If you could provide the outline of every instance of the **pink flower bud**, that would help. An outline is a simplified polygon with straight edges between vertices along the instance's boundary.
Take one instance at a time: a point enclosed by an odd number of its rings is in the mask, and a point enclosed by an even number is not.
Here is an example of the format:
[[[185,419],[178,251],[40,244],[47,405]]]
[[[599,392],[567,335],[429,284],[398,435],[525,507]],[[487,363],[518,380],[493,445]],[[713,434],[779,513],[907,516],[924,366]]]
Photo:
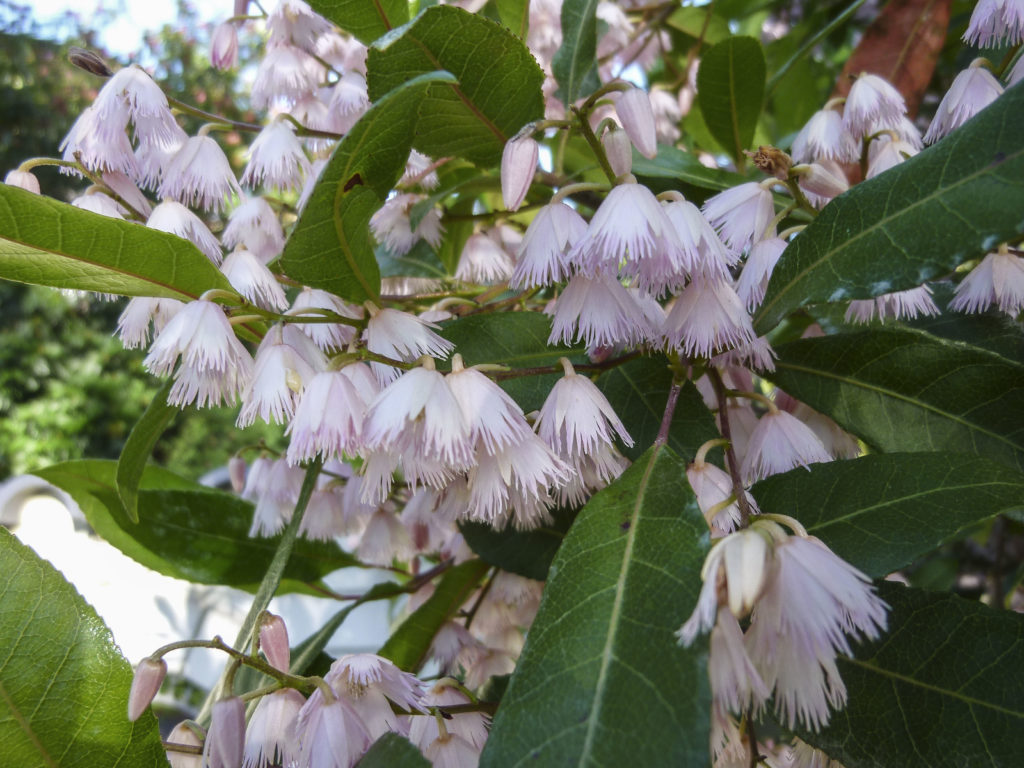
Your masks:
[[[601,140],[610,165],[617,178],[631,172],[632,166],[632,147],[629,137],[624,131],[613,128],[605,133]]]
[[[167,672],[167,666],[165,660],[148,657],[140,662],[136,669],[130,690],[128,705],[128,719],[135,722],[151,703],[159,689]]]
[[[819,163],[812,163],[806,166],[798,166],[799,180],[800,186],[807,191],[826,199],[831,199],[848,190],[849,185],[845,178],[837,175]]]
[[[36,194],[40,194],[40,188],[38,180],[31,172],[15,170],[8,172],[4,180],[4,183],[11,186],[17,187]]]
[[[508,210],[515,211],[520,207],[527,193],[536,168],[539,156],[539,144],[529,136],[509,140],[504,147],[501,169],[501,182],[503,199]]]
[[[235,456],[229,460],[228,465],[229,476],[232,488],[236,493],[241,494],[245,485],[247,466],[245,460],[240,457]]]
[[[267,612],[261,622],[259,637],[260,641],[260,646],[271,665],[284,672],[288,672],[290,668],[290,649],[287,629],[282,617]]]
[[[218,70],[227,70],[233,68],[238,62],[238,39],[236,26],[228,21],[218,25],[214,31],[211,42],[211,64]]]
[[[240,697],[232,697],[216,702],[213,707],[210,727],[204,748],[205,763],[211,768],[240,768],[242,764],[245,734],[245,705]]]
[[[167,743],[201,747],[202,741],[195,731],[199,727],[194,724],[190,725],[186,720],[177,724],[171,731],[167,738]],[[168,749],[167,758],[171,768],[202,768],[202,760],[201,755],[177,751]]]
[[[657,151],[656,126],[652,107],[647,93],[640,88],[632,88],[622,93],[616,104],[616,111],[625,131],[639,152],[646,157],[655,158]]]

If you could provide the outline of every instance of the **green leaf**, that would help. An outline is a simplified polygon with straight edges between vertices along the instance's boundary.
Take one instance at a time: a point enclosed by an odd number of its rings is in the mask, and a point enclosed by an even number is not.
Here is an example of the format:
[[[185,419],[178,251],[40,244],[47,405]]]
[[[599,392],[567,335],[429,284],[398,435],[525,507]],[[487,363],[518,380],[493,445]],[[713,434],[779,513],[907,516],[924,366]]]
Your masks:
[[[814,464],[809,471],[801,468],[765,479],[752,488],[762,512],[791,515],[801,522],[811,534],[819,537],[837,554],[873,578],[886,576],[961,534],[965,528],[1009,509],[1024,507],[1024,474],[973,456],[954,453],[901,453],[864,456],[854,460]]]
[[[567,107],[582,98],[588,96],[600,86],[597,68],[597,21],[596,12],[599,0],[563,0],[560,15],[562,34],[562,43],[552,60],[552,70],[559,87],[557,94]]]
[[[1024,750],[1024,617],[944,593],[931,593],[881,582],[878,593],[891,607],[889,632],[876,641],[856,649],[855,660],[838,659],[839,669],[849,694],[846,708],[833,714],[830,725],[820,733],[800,733],[801,738],[822,749],[848,768],[872,766],[928,766],[932,768],[958,768],[962,766],[1018,767]]]
[[[0,528],[0,647],[0,736],[4,765],[20,768],[93,768],[97,766],[135,768],[167,766],[155,717],[147,712],[134,724],[127,720],[126,708],[132,677],[131,667],[121,654],[105,624],[60,573],[4,529]]]
[[[0,278],[24,283],[135,296],[170,298],[186,301],[195,299],[209,289],[232,290],[231,285],[211,261],[187,240],[137,224],[100,215],[8,185],[0,185]]]
[[[694,6],[678,8],[667,19],[667,25],[697,39],[703,39],[705,43],[713,45],[731,36],[727,19],[714,13],[714,6],[709,4],[701,7]]]
[[[309,4],[312,9],[355,37],[361,42],[368,45],[381,36],[409,21],[409,4],[407,0],[309,0]]]
[[[520,531],[511,526],[496,531],[490,524],[469,521],[461,522],[458,527],[468,546],[484,561],[503,570],[538,581],[545,581],[552,561],[576,516],[576,510],[558,509],[552,511],[554,523],[527,531]]]
[[[426,660],[431,643],[441,626],[454,615],[478,586],[485,573],[490,569],[490,565],[481,560],[473,559],[453,567],[444,574],[431,596],[395,630],[378,652],[380,656],[388,658],[404,671],[417,672]]]
[[[34,473],[70,493],[97,534],[129,556],[159,573],[204,584],[221,584],[252,590],[259,584],[276,550],[280,536],[249,538],[248,532],[253,512],[252,505],[230,494],[205,488],[151,465],[143,472],[138,499],[139,524],[132,523],[124,512],[116,486],[116,461],[82,460],[55,465]],[[334,543],[299,540],[285,572],[283,591],[296,591],[337,569],[360,564]]]
[[[693,153],[683,151],[677,148],[659,144],[657,156],[652,160],[634,152],[632,171],[638,178],[670,179],[703,190],[723,191],[744,182],[745,178],[733,172],[708,168],[701,163]]]
[[[441,335],[456,345],[456,352],[461,354],[467,366],[485,363],[506,365],[514,369],[557,366],[560,357],[567,357],[573,362],[586,362],[584,349],[546,345],[551,330],[550,319],[539,312],[507,312],[470,315],[444,325]],[[520,376],[497,375],[496,380],[526,413],[540,409],[554,384],[562,375],[560,367],[557,372],[538,375]]]
[[[356,764],[357,768],[428,768],[431,764],[414,745],[405,738],[393,732],[382,735],[361,758]]]
[[[680,648],[674,635],[695,604],[701,582],[700,571],[709,542],[707,529],[685,477],[685,463],[667,447],[653,447],[610,486],[596,494],[580,513],[554,560],[538,613],[494,723],[480,763],[485,768],[531,765],[707,765],[710,696],[703,647]]]
[[[624,455],[636,461],[656,439],[663,417],[673,376],[664,356],[637,358],[600,375],[595,383],[612,405],[634,440],[633,447],[619,446]],[[682,457],[691,458],[705,441],[719,437],[713,418],[693,384],[685,381],[681,390],[670,427],[668,445]]]
[[[166,402],[174,381],[169,379],[155,394],[147,409],[133,428],[123,448],[117,464],[116,479],[118,494],[129,519],[134,523],[139,523],[137,507],[139,484],[154,447],[159,439],[180,410]]]
[[[766,73],[764,54],[758,41],[749,37],[738,36],[729,38],[713,46],[702,58],[697,77],[698,100],[706,123],[713,136],[738,163],[743,156],[743,150],[748,148],[752,142],[763,99]]]
[[[501,0],[496,2],[496,6],[499,18],[519,39],[525,41],[528,33],[530,0]]]
[[[458,80],[431,85],[420,107],[413,146],[432,157],[458,156],[482,166],[492,166],[499,162],[505,143],[527,123],[543,118],[542,72],[523,42],[501,25],[453,6],[436,6],[423,11],[412,22],[377,42],[370,49],[367,62],[368,93],[374,102],[415,76],[441,69],[449,71]]]
[[[376,257],[382,277],[420,277],[438,279],[446,277],[447,273],[430,245],[424,240],[419,240],[408,252],[400,256],[393,255],[384,245],[378,246],[376,253]]]
[[[777,370],[766,376],[796,398],[827,415],[880,451],[945,451],[966,452],[1024,470],[1024,366],[1007,362],[996,354],[915,331],[894,328],[855,332],[797,341],[777,347]]]
[[[380,206],[403,172],[417,127],[417,109],[431,85],[454,81],[448,73],[433,71],[410,80],[379,99],[359,120],[335,149],[285,246],[281,259],[282,267],[288,276],[306,285],[326,290],[354,303],[378,298],[380,277],[368,226],[370,217]]]
[[[762,335],[779,323],[790,311],[807,303],[862,298],[915,287],[935,276],[945,274],[964,261],[981,256],[1024,230],[1018,211],[1024,204],[1024,133],[1018,129],[1024,118],[1024,86],[1016,85],[948,137],[878,177],[858,184],[831,202],[811,224],[791,242],[774,270],[765,298],[755,318],[755,327]]]

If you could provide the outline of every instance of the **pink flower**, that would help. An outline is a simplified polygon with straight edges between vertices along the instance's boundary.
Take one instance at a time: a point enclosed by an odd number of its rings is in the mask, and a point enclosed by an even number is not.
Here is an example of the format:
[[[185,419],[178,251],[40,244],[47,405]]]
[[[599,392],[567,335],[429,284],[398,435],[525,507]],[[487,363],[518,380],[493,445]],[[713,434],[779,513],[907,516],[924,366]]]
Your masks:
[[[277,216],[267,201],[261,197],[247,197],[231,213],[222,235],[223,244],[229,248],[241,246],[254,253],[265,263],[282,252],[284,244],[284,234]]]
[[[708,221],[696,206],[685,200],[676,200],[663,204],[664,210],[675,229],[683,248],[683,272],[687,276],[697,276],[709,280],[729,277],[729,268],[738,261],[738,256],[730,253]]]
[[[501,165],[501,184],[503,200],[508,211],[516,211],[521,205],[528,191],[536,169],[539,155],[539,146],[529,133],[515,137],[507,141],[504,147]]]
[[[1003,93],[1003,87],[986,66],[990,63],[984,59],[975,59],[969,67],[958,74],[940,103],[924,137],[925,144],[932,144],[962,125]]]
[[[38,195],[40,192],[40,188],[38,180],[35,175],[28,171],[12,170],[6,176],[4,180],[4,184],[20,188]]]
[[[243,405],[236,423],[241,427],[250,426],[258,417],[265,422],[286,423],[292,419],[297,399],[307,384],[316,374],[326,369],[326,360],[321,352],[306,335],[292,325],[279,324],[270,329],[258,347],[252,379],[243,394]]]
[[[654,158],[657,153],[656,125],[650,99],[644,90],[634,87],[622,92],[615,104],[617,113],[625,131],[639,152],[647,158]]]
[[[518,252],[518,262],[509,281],[511,287],[528,288],[556,283],[569,277],[568,252],[586,233],[587,223],[576,211],[561,201],[542,207],[528,227]]]
[[[245,705],[241,698],[231,697],[217,701],[213,706],[210,727],[204,746],[203,757],[209,768],[237,768],[242,764],[245,736]]]
[[[296,734],[297,718],[305,703],[303,696],[293,689],[286,688],[261,697],[253,713],[246,729],[242,768],[269,768],[276,765],[293,765],[299,758],[299,744]]]
[[[281,311],[288,306],[284,291],[274,274],[249,250],[237,249],[226,257],[221,267],[221,271],[237,292],[254,305],[272,311]]]
[[[906,106],[903,98],[899,91],[883,78],[872,74],[862,73],[854,82],[846,99],[843,116],[843,124],[847,132],[857,141],[875,132],[881,127],[891,128],[899,124],[906,111]]]
[[[299,745],[298,768],[350,768],[361,754],[368,748],[372,741],[365,725],[347,697],[339,696],[327,702],[322,691],[318,689],[308,698],[297,716],[295,730]]]
[[[985,311],[993,302],[1004,312],[1015,317],[1024,307],[1024,259],[1010,251],[1006,245],[1001,245],[997,251],[989,254],[957,285],[954,297],[949,307],[957,311],[972,313]]]
[[[327,310],[343,317],[360,321],[364,315],[362,307],[350,305],[333,294],[323,290],[305,287],[297,294],[288,314],[292,316],[308,316],[312,318],[324,317],[325,313],[314,310]],[[305,322],[297,324],[305,334],[309,336],[318,347],[325,352],[342,350],[352,341],[358,331],[355,326],[339,323]]]
[[[325,457],[356,455],[362,446],[362,433],[367,404],[355,385],[342,371],[324,371],[318,373],[310,380],[298,401],[294,415],[288,429],[291,439],[287,454],[288,461],[293,464],[310,459],[319,454]]]
[[[793,160],[797,163],[810,163],[830,159],[843,163],[856,162],[860,155],[860,148],[855,140],[844,128],[842,115],[834,109],[826,108],[815,113],[804,126],[794,140],[792,147]]]
[[[748,182],[721,192],[708,199],[703,206],[703,212],[709,221],[720,234],[726,247],[735,252],[743,251],[759,240],[769,235],[767,229],[775,214],[773,200],[769,187],[757,182]]]
[[[802,466],[806,469],[812,463],[832,461],[831,457],[812,430],[792,415],[776,408],[761,416],[751,436],[741,468],[741,473],[746,483],[752,483],[763,478]]]
[[[267,124],[251,144],[249,150],[249,159],[241,180],[242,183],[252,188],[264,185],[271,188],[294,191],[302,188],[303,178],[311,172],[309,161],[295,133],[294,125],[284,119],[276,119]]]
[[[363,335],[368,350],[379,355],[408,362],[412,362],[425,355],[444,359],[455,346],[429,329],[439,327],[415,316],[398,310],[387,308],[378,309],[374,306],[369,308],[370,317]],[[399,372],[395,368],[378,363],[373,363],[373,370],[384,383],[398,378]]]
[[[190,241],[215,264],[220,264],[222,259],[221,247],[216,238],[202,220],[180,203],[170,200],[166,200],[154,207],[146,223],[147,227],[174,234]]]
[[[226,199],[242,193],[224,152],[213,138],[205,135],[190,137],[173,157],[165,169],[159,192],[162,197],[170,197],[188,205],[218,212],[224,208]]]
[[[548,344],[583,342],[589,347],[628,345],[636,345],[651,337],[652,329],[639,304],[615,277],[599,274],[593,277],[577,274],[572,277],[552,309],[545,310],[547,314],[553,314],[552,332]]]
[[[667,343],[689,356],[709,357],[726,349],[755,341],[755,336],[750,318],[733,288],[724,279],[706,281],[696,278],[677,296],[665,321],[664,334]]]
[[[984,48],[1002,44],[1012,46],[1021,42],[1024,37],[1024,4],[1019,0],[979,0],[972,13],[968,27],[963,36],[965,42]]]
[[[217,25],[212,35],[210,55],[211,63],[214,68],[224,71],[233,68],[238,63],[238,38],[236,26],[228,21]]]
[[[510,256],[494,238],[480,231],[470,236],[464,245],[455,277],[466,282],[482,284],[494,284],[506,280],[512,275],[514,264]]]
[[[753,311],[760,305],[763,300],[771,275],[780,257],[787,246],[787,242],[777,237],[771,237],[754,244],[751,249],[736,285],[737,294],[748,310]]]

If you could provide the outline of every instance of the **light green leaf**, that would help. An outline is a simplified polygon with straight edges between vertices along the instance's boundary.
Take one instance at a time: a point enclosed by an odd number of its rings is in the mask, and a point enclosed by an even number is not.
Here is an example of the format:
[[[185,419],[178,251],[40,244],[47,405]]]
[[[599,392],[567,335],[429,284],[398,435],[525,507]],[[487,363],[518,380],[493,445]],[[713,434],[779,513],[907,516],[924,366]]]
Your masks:
[[[666,23],[671,27],[694,38],[703,39],[706,44],[713,45],[731,36],[727,19],[715,13],[715,6],[711,4],[698,7],[692,6],[677,8],[668,18]]]
[[[562,33],[562,43],[552,60],[552,70],[559,87],[557,94],[567,106],[589,95],[600,86],[597,68],[597,22],[596,11],[599,0],[564,0],[561,6],[560,18]]]
[[[127,720],[127,703],[132,677],[131,667],[121,654],[105,624],[60,573],[4,529],[0,528],[0,665],[0,739],[4,765],[19,768],[138,768],[167,766],[156,720],[148,711],[135,724]]]
[[[367,45],[391,30],[404,24],[409,20],[409,3],[405,0],[309,0],[310,7],[317,12]]]
[[[737,35],[715,45],[703,55],[697,77],[698,98],[704,119],[713,136],[738,163],[752,142],[763,99],[766,69],[764,55],[758,40]]]
[[[462,355],[467,366],[485,363],[505,365],[513,369],[558,366],[559,358],[565,356],[573,362],[586,362],[584,349],[546,345],[551,330],[550,319],[539,312],[507,312],[470,315],[446,324],[440,334],[456,345],[456,351]],[[495,378],[502,387],[527,413],[541,408],[553,385],[562,375],[560,367],[557,372],[538,375],[520,376],[498,373]]]
[[[710,696],[703,647],[680,648],[674,634],[693,608],[701,584],[700,571],[709,542],[707,529],[685,477],[685,463],[666,447],[653,447],[610,486],[596,494],[580,513],[554,560],[538,614],[497,714],[480,763],[485,768],[531,765],[707,765]]]
[[[431,764],[414,745],[405,738],[393,732],[384,735],[378,739],[356,764],[357,768],[428,768]]]
[[[231,285],[211,261],[191,243],[177,236],[79,209],[73,206],[8,185],[0,185],[0,278],[24,283],[135,296],[170,298],[185,301],[195,299],[209,289],[232,290]]]
[[[453,567],[444,574],[430,597],[395,630],[378,652],[380,656],[389,659],[405,671],[416,672],[422,667],[434,637],[443,624],[452,617],[466,601],[477,587],[490,566],[482,560],[473,559]]]
[[[624,455],[635,461],[653,444],[661,425],[673,376],[663,356],[637,358],[601,374],[595,383],[609,401],[634,440],[633,447],[619,446]],[[685,382],[680,393],[670,427],[668,445],[683,458],[692,458],[703,442],[720,437],[712,417],[692,383]]]
[[[70,493],[98,535],[136,561],[163,574],[205,584],[223,584],[252,591],[258,585],[274,555],[280,536],[251,538],[248,534],[253,512],[252,505],[231,494],[204,488],[154,466],[146,467],[138,489],[138,524],[131,522],[123,510],[116,483],[117,462],[101,460],[79,460],[55,465],[34,474]],[[286,570],[282,591],[309,590],[306,586],[339,568],[360,564],[335,544],[299,539]]]
[[[503,23],[520,39],[526,41],[528,32],[530,0],[497,0],[496,5],[498,15]]]
[[[380,206],[403,172],[417,127],[417,109],[431,85],[454,81],[449,73],[432,71],[401,84],[393,91],[381,97],[360,119],[335,149],[293,231],[286,244],[281,259],[282,267],[288,276],[306,285],[326,290],[354,303],[379,297],[380,275],[368,226],[370,217]]]
[[[458,80],[430,86],[420,107],[414,142],[415,148],[432,157],[458,156],[482,166],[498,164],[506,142],[526,124],[543,118],[542,72],[523,42],[501,25],[453,6],[436,6],[423,11],[412,22],[371,46],[367,62],[367,81],[370,98],[374,101],[415,76],[440,69],[449,71]]]
[[[855,332],[797,341],[777,347],[777,370],[767,376],[791,395],[827,415],[880,451],[945,451],[966,452],[1024,470],[1024,367],[990,352],[915,331],[895,328]]]
[[[551,563],[576,515],[576,510],[556,509],[551,511],[554,518],[553,523],[528,531],[517,530],[511,525],[502,530],[495,530],[490,524],[468,521],[459,523],[459,528],[468,546],[484,561],[503,570],[538,581],[546,580]]]
[[[850,768],[885,766],[928,766],[932,768],[958,768],[976,766],[1016,768],[1024,751],[1024,616],[1002,611],[946,593],[933,593],[881,582],[879,594],[890,605],[889,632],[876,641],[856,649],[855,660],[838,659],[838,666],[849,695],[846,707],[832,715],[831,722],[821,733],[801,732],[801,737]]]
[[[133,428],[123,448],[117,464],[116,479],[118,493],[128,517],[134,524],[139,522],[137,509],[139,484],[154,447],[159,439],[178,413],[179,409],[167,403],[167,397],[174,383],[169,378],[156,393],[146,410]]]
[[[1024,207],[1024,133],[1018,129],[1024,118],[1024,86],[1018,84],[948,137],[878,177],[856,185],[827,206],[809,227],[797,236],[783,254],[773,274],[765,298],[754,320],[759,333],[767,333],[794,309],[809,303],[863,298],[914,287],[992,249],[1024,231],[1024,221],[1017,212]]]
[[[1024,508],[1024,474],[975,456],[953,453],[900,453],[865,456],[859,459],[816,464],[765,479],[751,489],[763,513],[787,514],[799,520],[811,534],[820,538],[837,554],[873,578],[886,576],[961,534],[969,526],[1008,510]]]

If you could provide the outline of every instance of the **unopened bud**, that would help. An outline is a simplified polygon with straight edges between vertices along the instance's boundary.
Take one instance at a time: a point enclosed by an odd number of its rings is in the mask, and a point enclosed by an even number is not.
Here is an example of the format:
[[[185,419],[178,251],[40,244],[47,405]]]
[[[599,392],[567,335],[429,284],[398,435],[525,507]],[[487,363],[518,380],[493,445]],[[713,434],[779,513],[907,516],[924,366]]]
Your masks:
[[[786,153],[773,146],[761,145],[755,153],[745,152],[756,167],[766,174],[784,181],[788,178],[793,159]]]
[[[628,136],[624,131],[613,128],[605,132],[602,138],[603,147],[610,165],[617,178],[621,177],[631,172],[632,168],[632,145]]]
[[[539,157],[539,144],[528,135],[521,138],[513,138],[506,143],[504,148],[501,167],[501,178],[502,194],[507,210],[514,211],[518,209],[525,198],[534,175]]]
[[[128,704],[128,719],[133,722],[137,720],[151,703],[156,695],[167,673],[167,666],[165,660],[148,657],[140,662],[135,671],[130,690]]]
[[[245,733],[245,705],[240,697],[232,697],[216,702],[212,708],[211,723],[204,747],[204,759],[209,768],[241,768],[243,756]]]
[[[197,726],[184,721],[177,724],[170,732],[167,738],[168,744],[172,744],[198,747],[202,747],[202,740],[196,732]],[[202,755],[168,749],[167,758],[171,768],[202,768]]]
[[[652,107],[648,95],[643,89],[633,87],[621,94],[616,104],[616,111],[625,131],[638,151],[647,158],[655,158],[657,151],[656,126]]]
[[[818,163],[812,163],[807,165],[796,166],[793,170],[799,177],[800,186],[807,191],[824,198],[831,199],[848,190],[849,186],[845,178],[836,175]]]
[[[8,173],[4,179],[4,183],[11,186],[17,187],[36,194],[40,194],[40,188],[38,180],[31,172],[25,171],[13,170]]]
[[[241,494],[244,489],[245,485],[247,466],[244,459],[234,455],[228,462],[228,469],[231,486],[235,493]]]
[[[74,66],[96,75],[103,77],[109,77],[113,75],[113,72],[104,60],[104,59],[94,52],[73,45],[68,52],[68,59]]]
[[[219,70],[227,70],[233,68],[238,62],[238,38],[236,26],[229,22],[223,22],[216,27],[213,33],[211,43],[210,58],[212,66]]]
[[[290,649],[287,629],[283,620],[280,616],[266,612],[261,622],[259,634],[260,646],[272,666],[284,672],[288,672],[290,668]]]
[[[766,538],[754,529],[748,528],[731,535],[720,544],[726,547],[723,555],[728,594],[728,606],[733,615],[740,618],[748,614],[761,593],[766,579],[768,560],[771,554]]]

